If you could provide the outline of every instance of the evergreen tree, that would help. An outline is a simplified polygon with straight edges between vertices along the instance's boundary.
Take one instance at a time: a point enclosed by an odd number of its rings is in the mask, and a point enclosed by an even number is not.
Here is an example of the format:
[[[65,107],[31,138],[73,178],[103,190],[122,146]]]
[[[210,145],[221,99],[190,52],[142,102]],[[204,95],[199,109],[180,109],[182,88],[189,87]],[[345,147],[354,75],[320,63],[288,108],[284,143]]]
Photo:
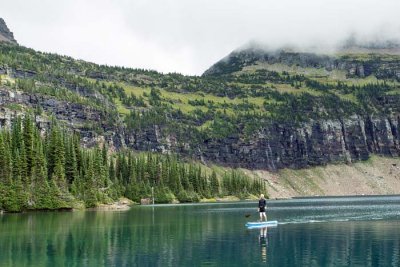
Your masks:
[[[32,173],[32,171],[34,153],[33,149],[34,145],[34,127],[31,116],[30,114],[27,114],[24,120],[23,134],[23,138],[25,147],[26,163],[26,180],[28,184]]]
[[[82,154],[80,146],[80,139],[78,134],[74,134],[72,137],[73,147],[76,158],[77,172],[79,174],[83,172],[83,165]]]
[[[50,190],[47,179],[47,174],[46,161],[43,149],[42,142],[38,141],[37,140],[35,152],[34,164],[32,168],[32,182],[31,187],[29,191],[32,192],[29,202],[31,206],[29,208],[43,209],[47,209],[53,206],[51,202]]]
[[[78,179],[79,174],[78,169],[78,162],[76,154],[76,150],[74,149],[74,145],[73,140],[69,139],[66,140],[68,140],[66,144],[65,143],[66,151],[66,162],[67,164],[65,165],[66,177],[68,184],[72,184],[76,179]]]
[[[85,205],[88,207],[92,207],[96,206],[97,202],[98,202],[97,197],[94,166],[94,160],[93,155],[89,155],[88,158],[87,171],[85,172],[84,183],[84,197]]]
[[[215,171],[213,171],[210,178],[211,190],[211,192],[214,196],[219,194],[219,182],[216,174]]]
[[[21,150],[22,145],[23,147],[22,138],[21,118],[17,117],[14,121],[12,125],[12,152],[14,157],[16,153]]]
[[[53,180],[58,188],[63,192],[66,192],[68,188],[65,175],[65,150],[63,136],[60,129],[54,119],[53,121],[50,136],[48,151],[48,174],[50,181]]]
[[[20,160],[19,164],[20,166],[20,170],[21,180],[24,186],[27,187],[30,185],[30,179],[28,176],[28,170],[27,157],[25,148],[25,144],[24,140],[22,140],[21,144],[20,157],[19,155]]]
[[[4,131],[0,133],[0,182],[1,182],[5,185],[10,185],[12,181],[12,164],[11,151],[9,142],[9,138],[7,138],[7,133],[8,132]]]

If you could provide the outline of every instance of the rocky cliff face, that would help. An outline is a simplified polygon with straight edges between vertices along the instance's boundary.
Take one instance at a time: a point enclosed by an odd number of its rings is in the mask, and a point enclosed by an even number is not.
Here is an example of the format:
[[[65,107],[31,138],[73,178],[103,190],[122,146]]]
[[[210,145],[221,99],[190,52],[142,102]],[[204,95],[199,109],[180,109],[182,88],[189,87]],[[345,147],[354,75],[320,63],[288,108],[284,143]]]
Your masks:
[[[1,17],[0,20],[0,42],[2,41],[17,44],[17,42],[14,38],[14,36],[12,32],[10,31],[5,22]]]
[[[354,116],[348,119],[333,121],[316,121],[297,127],[277,123],[263,129],[253,141],[247,142],[236,140],[227,140],[222,144],[214,143],[203,148],[203,157],[224,164],[229,164],[249,168],[275,170],[287,167],[292,168],[298,168],[335,162],[349,162],[367,159],[371,153],[392,156],[400,156],[400,142],[399,128],[400,116],[384,118]],[[217,151],[211,148],[221,147]]]
[[[300,125],[285,123],[274,122],[264,127],[248,140],[244,140],[237,137],[221,139],[210,139],[196,144],[175,135],[167,132],[161,127],[155,126],[129,132],[124,126],[115,126],[111,128],[105,122],[105,114],[78,104],[74,104],[34,94],[16,93],[3,88],[0,92],[0,127],[10,124],[12,119],[18,112],[12,109],[16,104],[32,108],[39,106],[45,111],[53,114],[70,128],[81,133],[83,143],[89,146],[101,139],[109,143],[111,147],[121,148],[128,147],[137,150],[167,153],[173,152],[188,156],[206,162],[212,162],[227,166],[269,170],[273,171],[284,168],[301,168],[337,162],[351,162],[368,159],[371,154],[376,154],[393,157],[400,157],[400,114],[383,115],[355,115],[345,119],[311,121]],[[382,105],[389,107],[400,103],[400,96],[396,95],[382,99]],[[84,125],[89,121],[104,122],[98,125],[102,130],[101,134],[89,129]],[[44,130],[49,127],[49,119],[40,115],[35,117],[38,125]]]
[[[166,150],[189,155],[198,159],[228,166],[241,167],[252,169],[278,170],[284,168],[303,168],[309,166],[323,165],[334,162],[350,162],[369,159],[370,154],[376,154],[394,157],[400,156],[400,114],[386,116],[367,116],[355,115],[346,119],[312,121],[299,126],[292,124],[281,124],[277,122],[267,126],[260,131],[249,141],[242,140],[238,138],[228,138],[221,140],[207,140],[195,147],[188,143],[179,145],[175,142],[176,136],[163,136],[157,128],[149,129],[145,131],[127,135],[125,143],[132,148],[140,150],[149,150],[162,152]],[[394,101],[400,101],[399,97]]]
[[[81,135],[84,146],[92,146],[100,139],[106,139],[112,146],[116,141],[116,146],[121,147],[120,142],[121,138],[116,138],[118,131],[118,125],[111,125],[107,124],[107,115],[103,112],[78,103],[71,103],[67,101],[62,101],[51,97],[38,94],[21,92],[9,89],[9,88],[0,86],[0,129],[3,127],[10,127],[12,121],[16,116],[20,116],[29,110],[35,110],[35,119],[39,128],[44,132],[50,127],[51,119],[47,114],[53,114],[57,120],[62,121],[64,125],[73,131],[77,132]]]

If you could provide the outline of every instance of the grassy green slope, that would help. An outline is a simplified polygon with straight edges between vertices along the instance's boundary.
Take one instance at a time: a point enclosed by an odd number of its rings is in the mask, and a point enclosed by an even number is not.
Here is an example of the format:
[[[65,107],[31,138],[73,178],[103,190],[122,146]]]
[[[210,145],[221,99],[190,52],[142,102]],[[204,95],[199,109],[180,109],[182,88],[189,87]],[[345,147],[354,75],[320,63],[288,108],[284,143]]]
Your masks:
[[[183,132],[187,132],[188,128],[195,129],[192,142],[200,142],[206,138],[225,138],[231,136],[246,138],[260,128],[273,121],[299,123],[314,119],[334,119],[346,117],[356,114],[381,114],[389,112],[398,112],[399,108],[393,107],[389,110],[382,107],[381,98],[400,94],[400,82],[392,76],[396,71],[400,56],[383,54],[339,54],[334,59],[343,64],[370,64],[373,73],[365,77],[352,75],[343,70],[334,69],[328,70],[320,66],[309,66],[282,61],[274,63],[267,63],[255,60],[248,60],[246,64],[234,62],[224,63],[221,74],[202,76],[186,76],[174,73],[162,74],[155,71],[98,65],[63,56],[38,52],[23,47],[4,44],[0,44],[0,66],[6,74],[2,74],[2,84],[18,90],[45,94],[90,106],[107,113],[116,121],[121,118],[129,128],[137,129],[159,123],[172,129],[179,129]],[[18,71],[32,73],[28,76],[14,75]],[[12,69],[10,74],[6,69]]]

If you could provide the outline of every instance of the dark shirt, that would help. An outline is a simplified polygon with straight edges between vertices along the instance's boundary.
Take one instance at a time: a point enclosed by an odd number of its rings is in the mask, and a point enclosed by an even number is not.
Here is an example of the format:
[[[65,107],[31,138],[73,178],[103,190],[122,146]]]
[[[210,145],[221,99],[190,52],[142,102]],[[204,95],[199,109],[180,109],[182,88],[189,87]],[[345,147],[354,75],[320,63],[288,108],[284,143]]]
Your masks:
[[[259,212],[265,212],[266,204],[266,200],[264,199],[260,199],[259,202]]]

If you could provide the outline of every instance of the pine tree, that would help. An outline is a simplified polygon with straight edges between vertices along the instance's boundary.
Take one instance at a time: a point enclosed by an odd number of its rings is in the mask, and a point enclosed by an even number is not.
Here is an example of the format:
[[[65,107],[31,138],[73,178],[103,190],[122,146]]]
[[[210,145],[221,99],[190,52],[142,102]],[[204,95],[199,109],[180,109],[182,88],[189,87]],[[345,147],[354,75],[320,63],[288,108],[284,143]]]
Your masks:
[[[63,192],[67,192],[67,188],[68,190],[65,174],[65,150],[63,136],[57,124],[54,121],[53,123],[50,136],[48,151],[48,173],[50,180],[54,180],[57,187]]]
[[[32,205],[31,208],[42,209],[47,209],[52,206],[50,193],[50,189],[48,184],[47,177],[46,159],[45,158],[42,143],[43,142],[37,141],[36,146],[35,153],[34,164],[32,168],[32,188],[28,191],[32,192],[31,198],[29,202]]]
[[[66,160],[67,164],[65,165],[66,177],[67,181],[70,185],[77,179],[78,179],[79,174],[78,169],[78,163],[75,149],[74,148],[73,140],[69,139],[65,145],[66,149]]]
[[[9,138],[7,138],[7,133],[8,132],[4,131],[0,134],[0,180],[3,184],[7,185],[11,184],[12,180],[12,165],[11,150],[9,142]]]
[[[210,178],[211,190],[211,192],[214,196],[219,194],[219,182],[215,171],[213,171]]]
[[[22,118],[18,117],[14,120],[12,127],[12,152],[14,157],[16,152],[17,154],[17,151],[20,151],[23,144],[22,141],[22,137],[21,119]]]
[[[95,183],[94,160],[94,156],[89,154],[88,158],[87,171],[85,172],[84,183],[84,199],[86,207],[92,207],[96,206],[98,201],[97,199],[97,195]]]
[[[184,165],[182,165],[176,168],[179,168],[179,175],[181,178],[181,183],[184,189],[184,190],[189,191],[193,191],[194,189],[192,185],[189,180],[188,175],[188,174]],[[176,165],[176,162],[175,163]]]
[[[110,162],[109,173],[109,179],[114,183],[116,183],[117,182],[116,175],[114,160],[111,158]]]
[[[18,177],[21,181],[21,159],[20,155],[19,150],[15,150],[17,151],[13,152],[12,161],[12,176],[15,180]],[[22,181],[21,182],[22,184]]]
[[[24,142],[25,146],[26,162],[26,180],[29,182],[32,172],[33,161],[34,153],[33,149],[34,145],[34,132],[33,134],[34,128],[32,120],[32,119],[30,114],[27,114],[24,120],[23,137]]]
[[[83,173],[83,165],[82,154],[80,146],[80,139],[78,134],[74,134],[72,138],[73,140],[73,147],[76,158],[77,172],[78,174]]]
[[[27,208],[28,201],[28,197],[29,195],[24,186],[21,180],[21,177],[19,176],[15,177],[14,178],[13,185],[13,189],[15,192],[15,201],[17,208],[18,206],[18,211],[21,211]]]
[[[109,174],[109,166],[108,149],[106,143],[103,143],[102,152],[102,159],[103,177],[104,181],[103,182],[103,186],[107,188],[108,187],[110,183]]]
[[[19,159],[20,157],[20,161],[19,163],[20,167],[20,171],[21,181],[23,185],[27,188],[30,186],[30,178],[28,175],[28,170],[27,157],[25,148],[25,144],[24,140],[22,140],[21,145],[21,149]]]

